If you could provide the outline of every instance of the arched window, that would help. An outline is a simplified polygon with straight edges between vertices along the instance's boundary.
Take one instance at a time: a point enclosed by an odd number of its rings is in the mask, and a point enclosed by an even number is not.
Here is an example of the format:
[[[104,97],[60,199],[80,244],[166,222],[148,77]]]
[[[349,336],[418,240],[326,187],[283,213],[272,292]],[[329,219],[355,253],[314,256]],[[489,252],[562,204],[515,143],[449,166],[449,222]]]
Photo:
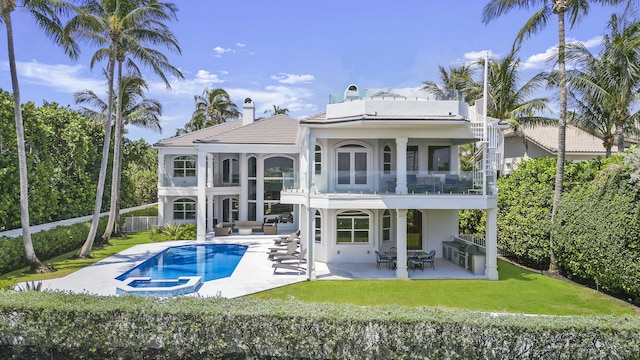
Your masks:
[[[314,163],[315,173],[316,175],[320,175],[322,171],[322,154],[320,145],[315,145],[315,152]]]
[[[257,158],[253,156],[248,158],[247,168],[248,178],[248,220],[252,221],[256,220],[257,198]]]
[[[196,177],[196,162],[195,158],[188,156],[178,156],[173,161],[173,177]]]
[[[237,159],[229,159],[231,158],[223,160],[223,178],[222,182],[225,184],[239,184],[239,163]]]
[[[284,173],[293,173],[293,160],[289,158],[281,156],[276,156],[264,159],[264,199],[264,215],[279,215],[282,221],[292,221],[293,213],[293,204],[280,204],[280,193],[284,187]]]
[[[315,242],[317,243],[321,243],[322,241],[322,218],[321,214],[319,210],[315,210],[315,221],[314,225],[315,231]]]
[[[173,220],[189,220],[196,219],[196,204],[195,200],[190,199],[186,198],[176,199],[173,203]]]
[[[387,208],[383,213],[382,220],[382,238],[383,242],[387,242],[391,240],[391,216],[390,212]]]
[[[389,174],[391,173],[392,165],[392,155],[391,148],[389,145],[385,145],[383,149],[383,168],[384,174]]]
[[[368,214],[361,211],[353,210],[350,210],[337,214],[337,224],[336,229],[337,233],[336,240],[338,244],[361,244],[369,242],[370,222],[370,217]]]

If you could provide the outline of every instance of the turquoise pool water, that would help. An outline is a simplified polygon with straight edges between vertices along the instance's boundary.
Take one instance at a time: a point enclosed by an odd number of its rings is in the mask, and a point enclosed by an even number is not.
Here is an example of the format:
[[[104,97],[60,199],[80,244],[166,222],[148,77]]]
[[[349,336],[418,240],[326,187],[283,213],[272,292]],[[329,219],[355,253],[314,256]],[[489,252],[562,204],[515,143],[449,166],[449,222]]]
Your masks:
[[[148,277],[152,280],[162,280],[177,279],[181,276],[200,276],[203,282],[231,276],[248,247],[243,245],[229,244],[193,244],[168,248],[119,276],[115,279],[122,281],[132,277]]]

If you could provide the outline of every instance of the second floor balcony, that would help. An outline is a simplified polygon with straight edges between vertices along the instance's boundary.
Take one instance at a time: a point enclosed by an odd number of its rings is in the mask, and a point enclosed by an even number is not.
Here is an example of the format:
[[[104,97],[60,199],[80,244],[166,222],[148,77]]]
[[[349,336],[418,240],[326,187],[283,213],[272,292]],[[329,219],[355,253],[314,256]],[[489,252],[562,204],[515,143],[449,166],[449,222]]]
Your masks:
[[[312,192],[318,194],[360,194],[383,195],[387,194],[432,195],[454,194],[465,195],[482,195],[482,178],[477,173],[469,172],[446,173],[438,172],[420,172],[407,174],[404,182],[399,182],[396,172],[340,172],[336,171],[328,174],[316,174],[313,179]],[[307,188],[300,181],[299,173],[284,173],[283,178],[283,191],[296,192]],[[496,192],[489,182],[487,194],[495,196]]]

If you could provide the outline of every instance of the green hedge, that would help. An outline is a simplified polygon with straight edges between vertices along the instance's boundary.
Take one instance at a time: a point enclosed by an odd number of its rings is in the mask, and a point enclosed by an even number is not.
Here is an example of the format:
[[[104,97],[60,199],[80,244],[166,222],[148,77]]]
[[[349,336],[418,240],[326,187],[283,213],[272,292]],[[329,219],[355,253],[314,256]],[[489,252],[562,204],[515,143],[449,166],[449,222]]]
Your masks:
[[[599,177],[575,191],[563,197],[558,210],[556,226],[554,231],[557,247],[555,251],[558,264],[569,276],[591,283],[618,297],[630,300],[636,304],[640,304],[640,180],[631,179],[631,168],[614,165],[601,173]]]
[[[90,222],[85,223],[80,223],[68,226],[60,226],[53,229],[39,232],[31,234],[35,252],[39,259],[44,262],[49,259],[80,248],[86,239],[89,232]],[[28,265],[24,252],[24,248],[22,236],[14,238],[8,238],[4,237],[0,238],[0,274],[4,274]],[[97,234],[101,235],[106,227],[107,217],[102,217],[99,222]]]
[[[251,299],[192,298],[160,299],[132,297],[100,297],[41,292],[2,292],[0,298],[0,356],[4,358],[42,357],[53,358],[191,359],[196,358],[368,359],[542,359],[640,359],[640,320],[636,317],[589,317],[500,315],[435,308],[381,307],[366,307],[332,304],[307,304],[295,301],[266,301]]]

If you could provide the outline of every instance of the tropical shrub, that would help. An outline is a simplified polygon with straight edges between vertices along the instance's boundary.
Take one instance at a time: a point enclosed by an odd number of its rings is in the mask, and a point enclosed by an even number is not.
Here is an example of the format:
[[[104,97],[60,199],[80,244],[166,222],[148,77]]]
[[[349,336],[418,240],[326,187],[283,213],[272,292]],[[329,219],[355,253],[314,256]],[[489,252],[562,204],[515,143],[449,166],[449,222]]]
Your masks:
[[[390,306],[367,307],[339,304],[312,304],[293,301],[180,297],[172,299],[141,298],[132,296],[118,297],[101,297],[43,292],[2,292],[0,300],[0,358],[54,358],[219,359],[415,359],[419,358],[454,359],[634,359],[640,358],[640,319],[636,317],[594,316],[549,316],[499,315],[441,308]]]
[[[569,277],[590,283],[618,297],[631,300],[640,305],[640,178],[631,177],[640,167],[640,162],[634,169],[629,166],[612,165],[600,173],[597,178],[563,197],[558,209],[556,225],[554,231],[557,248],[555,252],[559,266]],[[637,147],[629,156],[636,156],[640,151]]]
[[[555,169],[556,159],[545,157],[520,162],[516,170],[509,175],[498,179],[498,217],[497,221],[498,241],[498,246],[513,254],[517,262],[538,269],[547,269],[549,262],[549,240],[551,233],[551,213],[555,179]],[[610,164],[621,163],[622,159],[619,155],[606,159],[597,158],[592,160],[572,163],[567,163],[565,167],[564,195],[590,181],[604,168]]]
[[[44,261],[71,251],[79,249],[86,239],[89,232],[89,223],[80,223],[68,226],[60,226],[53,229],[39,232],[32,234],[32,238],[34,249],[41,261]],[[0,274],[2,274],[18,269],[27,265],[22,237],[11,238],[3,237],[0,240]],[[105,230],[107,218],[103,217],[99,221],[98,233]]]

